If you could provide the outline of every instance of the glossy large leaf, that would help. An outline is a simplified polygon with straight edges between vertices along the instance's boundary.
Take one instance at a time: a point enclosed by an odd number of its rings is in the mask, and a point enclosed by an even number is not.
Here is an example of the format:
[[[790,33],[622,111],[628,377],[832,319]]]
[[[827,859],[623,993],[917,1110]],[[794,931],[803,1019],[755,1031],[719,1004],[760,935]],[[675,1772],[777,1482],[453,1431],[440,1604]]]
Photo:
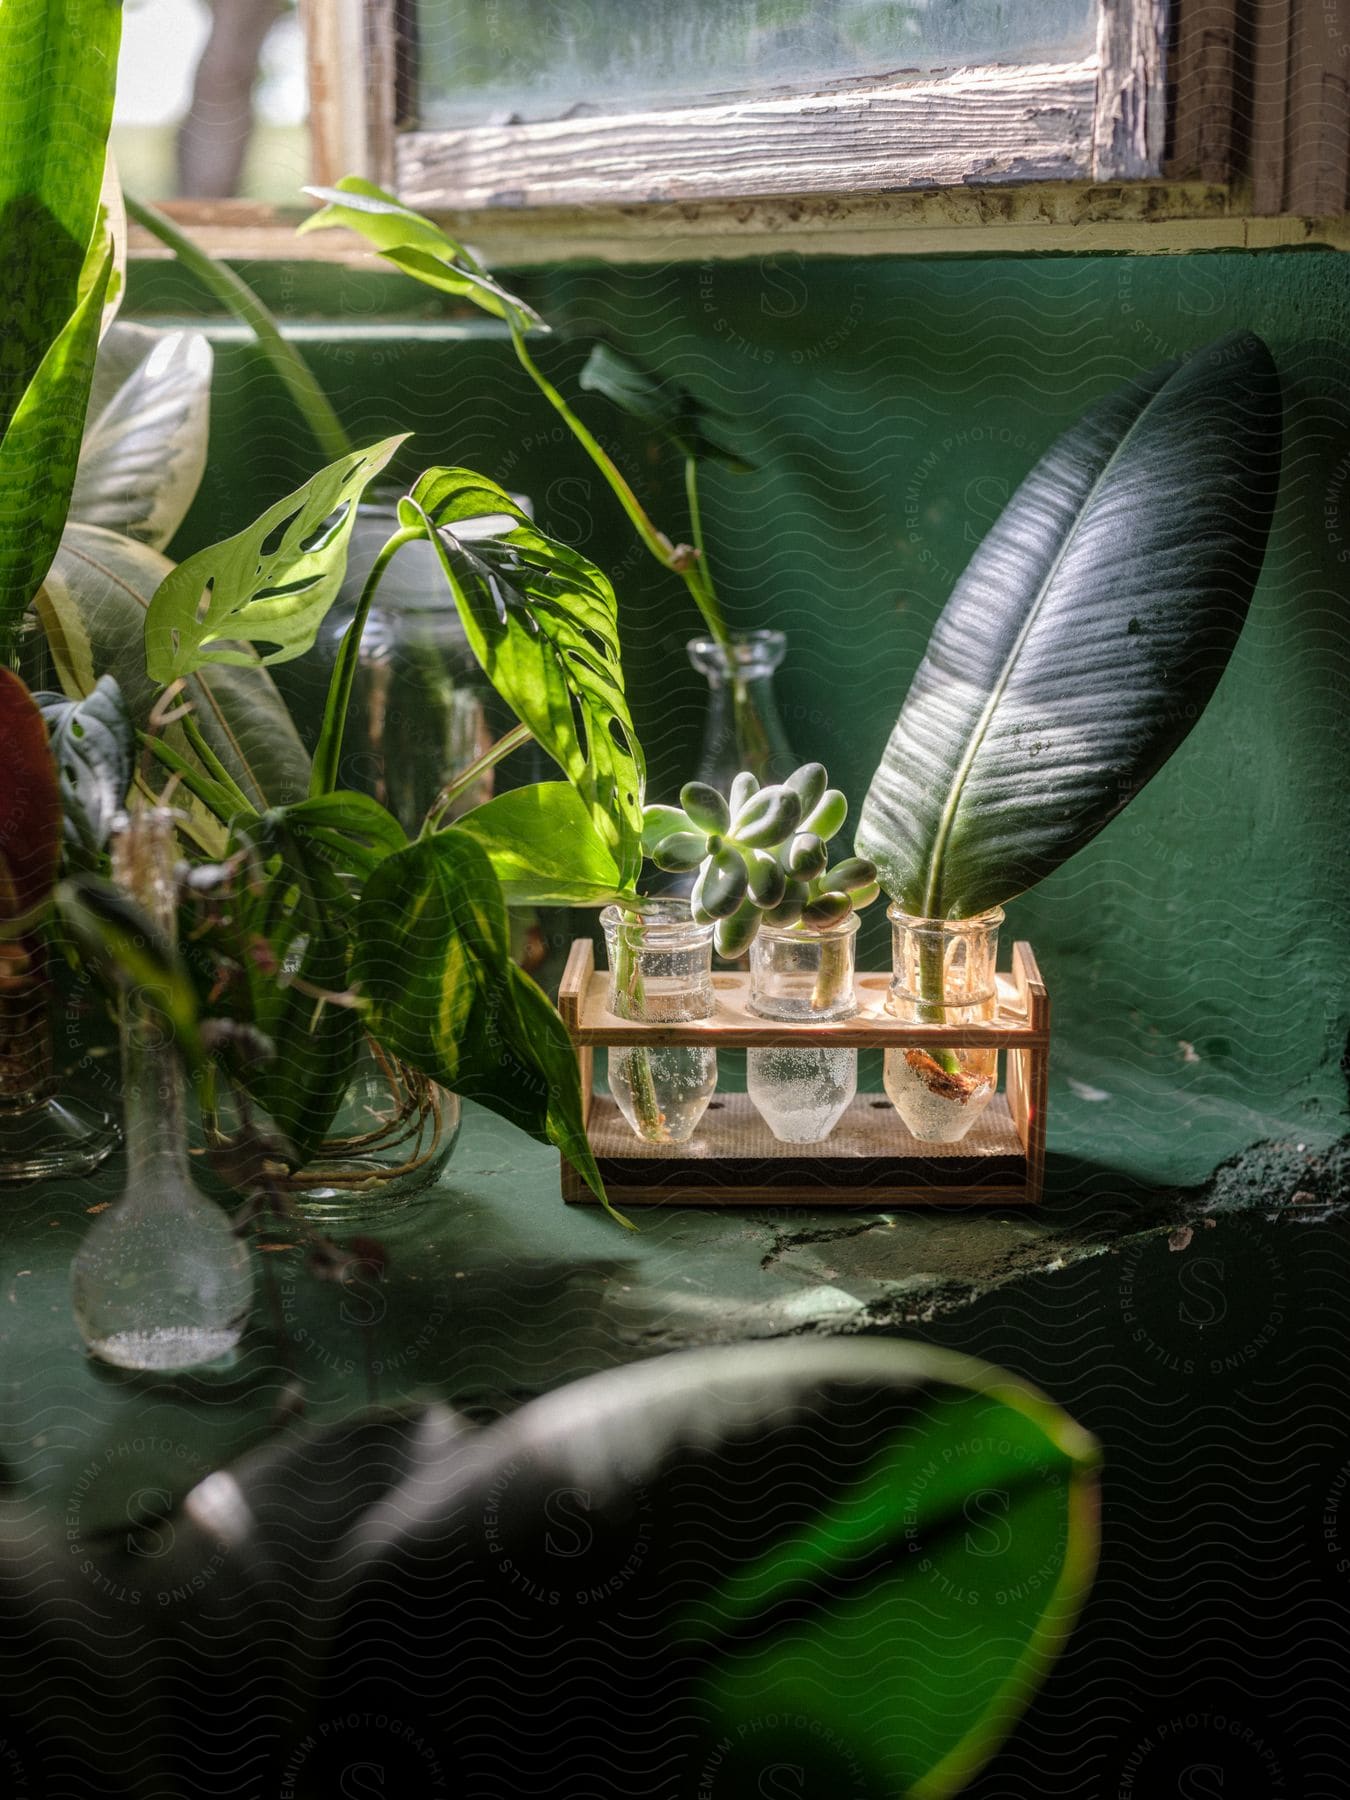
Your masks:
[[[389,1705],[393,1679],[405,1682],[404,1706],[424,1702],[469,1760],[463,1783],[499,1792],[539,1792],[542,1772],[566,1762],[570,1793],[602,1793],[614,1768],[641,1791],[735,1800],[784,1795],[937,1800],[962,1791],[1028,1702],[1064,1640],[1090,1583],[1096,1557],[1096,1445],[1044,1396],[983,1363],[906,1343],[817,1341],[750,1345],[647,1360],[549,1393],[446,1455],[434,1476],[423,1466],[364,1520],[346,1547],[352,1579],[334,1659],[350,1680],[361,1646],[380,1644],[365,1687],[346,1704]],[[474,1728],[509,1713],[515,1724],[508,1743]]]
[[[508,918],[501,890],[484,850],[455,826],[385,858],[367,882],[354,922],[353,978],[367,1005],[369,1027],[382,1044],[414,1068],[564,1151],[602,1201],[605,1194],[582,1123],[577,1059],[562,1021],[539,989],[512,961]]]
[[[86,255],[95,238],[113,102],[122,13],[120,0],[5,0],[0,11],[0,301],[4,330],[0,369],[0,437],[5,432],[26,390],[76,306]]]
[[[346,176],[335,187],[309,186],[303,191],[327,203],[298,227],[300,233],[334,227],[352,230],[365,238],[388,261],[427,285],[475,305],[490,314],[515,324],[520,330],[547,329],[535,311],[496,282],[464,245],[375,185],[359,177]]]
[[[962,575],[937,625],[862,810],[857,848],[876,861],[887,890],[912,914],[965,918],[1002,902],[1044,877],[1098,832],[1162,766],[1202,712],[1238,638],[1261,566],[1279,479],[1281,410],[1278,376],[1264,343],[1244,333],[1138,379],[1094,408],[1054,445],[1019,488]]]
[[[107,286],[113,267],[113,251],[106,238],[92,252],[93,278],[17,402],[0,444],[0,640],[15,629],[48,569],[62,533],[77,465],[85,409],[99,338]]]
[[[57,770],[42,713],[18,675],[0,666],[0,856],[0,923],[24,919],[46,901],[55,882],[61,849],[62,817]]]
[[[212,664],[238,666],[289,661],[307,652],[343,581],[352,529],[363,490],[405,440],[405,433],[333,462],[237,534],[190,556],[167,574],[151,601],[145,624],[145,658],[149,674],[162,685]]]
[[[630,895],[612,851],[596,832],[588,809],[577,791],[567,784],[554,782],[529,785],[511,790],[469,811],[455,822],[455,831],[473,838],[487,854],[509,905],[548,905],[595,906]]]
[[[145,730],[161,690],[144,669],[144,623],[150,599],[173,565],[158,552],[121,535],[94,527],[70,524],[36,603],[62,688],[72,699],[91,694],[101,672],[116,677],[134,724]],[[309,760],[282,699],[266,670],[256,660],[251,667],[209,666],[187,680],[184,690],[207,742],[258,810],[302,799],[309,785]],[[196,762],[178,724],[163,734],[178,751]],[[223,832],[203,846],[218,853],[224,847]]]
[[[161,332],[122,322],[108,331],[99,348],[69,512],[71,520],[120,532],[161,550],[167,546],[191,506],[204,470],[208,447],[212,350],[203,333],[187,330]]]
[[[541,533],[501,487],[465,469],[432,469],[399,505],[403,524],[420,525],[434,545],[473,651],[497,690],[562,769],[588,806],[595,830],[614,855],[627,885],[637,876],[641,858],[643,762],[624,689],[614,592],[607,579],[583,556]]]

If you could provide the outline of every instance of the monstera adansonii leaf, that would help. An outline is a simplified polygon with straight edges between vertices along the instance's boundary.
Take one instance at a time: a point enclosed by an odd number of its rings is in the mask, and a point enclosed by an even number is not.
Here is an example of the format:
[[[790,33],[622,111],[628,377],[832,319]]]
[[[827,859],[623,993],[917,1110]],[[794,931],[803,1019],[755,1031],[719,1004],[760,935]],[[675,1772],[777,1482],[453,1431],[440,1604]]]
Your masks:
[[[1280,472],[1281,402],[1278,375],[1263,342],[1239,333],[1133,381],[1094,408],[1050,449],[1021,485],[969,563],[939,619],[864,804],[857,848],[877,862],[886,889],[911,915],[968,918],[1008,899],[1045,877],[1103,828],[1159,769],[1188,733],[1216,686],[1240,632],[1262,564]]]

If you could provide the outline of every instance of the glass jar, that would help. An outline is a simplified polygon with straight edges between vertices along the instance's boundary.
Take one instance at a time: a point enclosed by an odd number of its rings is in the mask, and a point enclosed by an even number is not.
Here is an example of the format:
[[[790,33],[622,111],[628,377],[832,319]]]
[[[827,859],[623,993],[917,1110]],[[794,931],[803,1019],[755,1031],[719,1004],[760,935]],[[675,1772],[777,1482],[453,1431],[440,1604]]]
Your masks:
[[[686,646],[691,663],[708,681],[710,690],[697,778],[726,794],[737,772],[749,769],[763,785],[786,779],[798,765],[778,711],[772,680],[787,651],[786,634],[774,629],[732,634],[733,657],[730,666],[724,648],[711,637],[696,637]]]
[[[793,1022],[823,1022],[851,1017],[858,1011],[854,983],[858,915],[854,914],[824,932],[762,925],[750,948],[750,1010],[759,1016]],[[774,1136],[785,1142],[816,1142],[827,1138],[857,1093],[857,1052],[855,1048],[796,1046],[752,1048],[747,1053],[747,1091]]]
[[[1004,916],[1000,907],[964,921],[915,918],[893,904],[887,913],[893,928],[893,974],[885,1007],[894,1017],[913,1022],[962,1025],[991,1021],[997,1008],[996,979],[998,928]],[[951,1143],[962,1139],[993,1096],[998,1083],[998,1050],[986,1047],[923,1047],[887,1050],[884,1061],[885,1090],[912,1136],[922,1141]]]
[[[382,577],[363,632],[344,735],[338,785],[371,795],[389,810],[410,835],[415,835],[444,785],[478,759],[515,721],[493,690],[471,650],[433,545],[415,540],[398,551]],[[277,666],[274,672],[308,749],[314,749],[330,675],[376,553],[398,528],[397,499],[403,489],[384,490],[363,502],[352,532],[347,574],[310,657]],[[447,822],[493,794],[491,769],[450,806]]]
[[[711,965],[714,926],[695,923],[684,900],[644,900],[640,911],[611,906],[602,911],[610,975],[607,1006],[615,1017],[655,1023],[670,1023],[711,1017],[716,1007]],[[716,1050],[700,1046],[609,1047],[608,1079],[611,1095],[638,1137],[654,1143],[685,1143],[691,1139],[717,1086]]]

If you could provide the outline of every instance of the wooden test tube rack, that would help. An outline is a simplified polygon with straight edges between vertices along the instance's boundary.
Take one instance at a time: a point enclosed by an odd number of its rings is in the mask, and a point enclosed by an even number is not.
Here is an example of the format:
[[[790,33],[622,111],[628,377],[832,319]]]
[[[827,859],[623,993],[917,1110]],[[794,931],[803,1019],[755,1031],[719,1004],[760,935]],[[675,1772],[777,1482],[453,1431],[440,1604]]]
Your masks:
[[[891,975],[865,972],[855,979],[860,1011],[851,1019],[819,1023],[766,1020],[749,1011],[749,974],[715,972],[716,1011],[709,1019],[649,1024],[619,1018],[607,1011],[608,974],[596,968],[591,940],[578,938],[572,946],[559,992],[559,1010],[576,1047],[588,1137],[611,1200],[620,1207],[648,1204],[750,1206],[889,1206],[920,1204],[1037,1204],[1043,1186],[1049,1047],[1049,1000],[1030,944],[1014,943],[1011,973],[997,975],[997,1011],[992,1021],[958,1026],[902,1022],[883,1009]],[[885,1094],[858,1094],[827,1139],[818,1144],[785,1144],[774,1137],[747,1094],[717,1092],[689,1144],[655,1145],[637,1137],[611,1098],[593,1093],[595,1047],[659,1047],[700,1044],[716,1048],[844,1046],[865,1049],[935,1046],[994,1046],[1005,1052],[1004,1083],[958,1144],[925,1143],[911,1136]],[[595,1203],[591,1192],[564,1157],[561,1192],[568,1203]]]

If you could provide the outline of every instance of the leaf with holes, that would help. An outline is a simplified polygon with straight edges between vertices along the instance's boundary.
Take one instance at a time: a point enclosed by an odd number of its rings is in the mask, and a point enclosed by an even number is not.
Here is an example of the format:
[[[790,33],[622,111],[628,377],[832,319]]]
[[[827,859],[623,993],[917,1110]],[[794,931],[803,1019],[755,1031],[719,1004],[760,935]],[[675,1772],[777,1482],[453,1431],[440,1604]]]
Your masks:
[[[165,685],[208,664],[251,665],[259,655],[266,664],[288,661],[307,652],[342,583],[357,506],[368,482],[383,469],[408,434],[402,434],[334,462],[239,533],[186,559],[167,575],[152,599],[145,623],[145,662],[152,679]],[[241,647],[240,640],[257,647],[256,653]]]
[[[133,771],[134,731],[120,688],[113,676],[104,674],[88,696],[73,701],[57,693],[40,693],[34,696],[46,722],[59,775],[64,816],[64,832],[68,862],[88,867],[97,861],[107,842],[114,817],[123,807]]]
[[[524,331],[547,329],[537,313],[494,280],[466,247],[454,240],[428,220],[400,203],[394,196],[358,176],[346,176],[334,187],[306,186],[305,193],[328,203],[298,227],[299,234],[334,227],[357,232],[391,263],[424,284],[466,301]]]
[[[541,533],[501,487],[465,469],[433,469],[422,476],[399,508],[404,526],[421,526],[435,548],[473,650],[495,688],[561,768],[588,807],[594,827],[614,855],[625,889],[635,880],[641,865],[643,762],[624,689],[614,592],[605,576],[583,556]]]

